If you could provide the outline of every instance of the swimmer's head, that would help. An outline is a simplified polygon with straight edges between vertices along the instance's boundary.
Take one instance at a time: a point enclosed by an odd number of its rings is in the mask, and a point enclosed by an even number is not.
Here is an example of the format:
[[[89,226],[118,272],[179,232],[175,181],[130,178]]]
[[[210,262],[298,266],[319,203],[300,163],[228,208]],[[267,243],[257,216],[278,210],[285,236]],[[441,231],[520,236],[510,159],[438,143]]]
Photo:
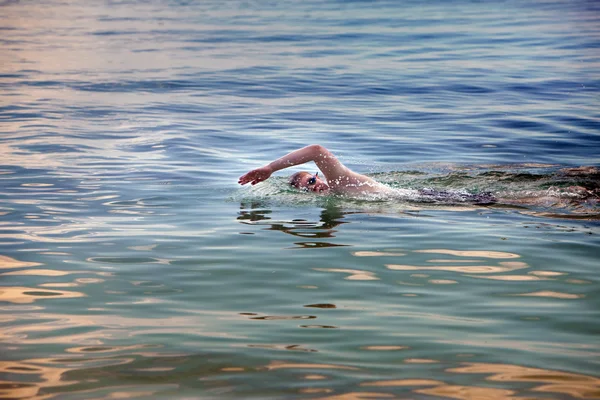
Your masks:
[[[313,175],[305,171],[301,171],[291,175],[288,181],[291,186],[298,189],[306,191],[321,192],[329,190],[327,183],[320,178],[317,173]]]

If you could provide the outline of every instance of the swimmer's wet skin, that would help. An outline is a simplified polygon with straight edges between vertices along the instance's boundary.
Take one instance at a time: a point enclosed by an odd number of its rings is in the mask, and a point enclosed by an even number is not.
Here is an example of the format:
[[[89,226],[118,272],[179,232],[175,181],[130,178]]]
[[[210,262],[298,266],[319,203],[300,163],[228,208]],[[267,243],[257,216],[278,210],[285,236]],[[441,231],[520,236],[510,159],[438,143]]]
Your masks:
[[[325,177],[325,181],[316,174],[311,174],[304,171],[293,174],[289,180],[291,186],[304,191],[321,192],[330,192],[338,194],[354,195],[371,193],[388,195],[395,197],[396,191],[364,175],[354,172],[345,166],[328,150],[322,146],[314,144],[294,151],[262,167],[252,170],[240,177],[238,183],[242,185],[249,183],[253,185],[266,180],[276,171],[297,165],[313,161]],[[496,203],[496,198],[490,193],[471,194],[463,192],[441,191],[429,189],[423,189],[418,191],[421,201],[427,202],[460,203],[469,203],[482,205]]]

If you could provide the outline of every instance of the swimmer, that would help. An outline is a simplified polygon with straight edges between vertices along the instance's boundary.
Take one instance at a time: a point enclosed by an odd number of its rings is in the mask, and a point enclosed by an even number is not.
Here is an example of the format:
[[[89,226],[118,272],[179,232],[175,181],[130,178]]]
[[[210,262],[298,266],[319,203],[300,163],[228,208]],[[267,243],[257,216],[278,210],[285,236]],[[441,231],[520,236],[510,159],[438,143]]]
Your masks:
[[[397,196],[399,191],[386,186],[367,176],[354,172],[345,166],[328,150],[322,146],[314,144],[294,151],[262,167],[252,170],[240,177],[238,183],[242,185],[249,183],[253,185],[266,180],[275,172],[290,167],[313,161],[318,167],[325,179],[321,178],[318,173],[312,174],[305,171],[298,172],[290,176],[288,182],[294,188],[309,192],[342,194],[347,195],[356,195],[370,193]],[[473,194],[461,192],[439,191],[428,189],[414,191],[420,201],[431,202],[456,202],[461,203],[466,202],[478,204],[490,204],[496,201],[491,193]]]
[[[240,177],[238,182],[242,185],[249,183],[253,185],[268,179],[272,173],[286,168],[312,161],[316,164],[325,179],[324,181],[317,173],[313,175],[305,171],[298,172],[290,176],[288,181],[291,186],[304,191],[321,192],[332,192],[337,194],[376,193],[388,191],[391,189],[366,176],[352,171],[341,163],[332,153],[322,146],[313,144],[292,152],[260,168],[255,169]]]

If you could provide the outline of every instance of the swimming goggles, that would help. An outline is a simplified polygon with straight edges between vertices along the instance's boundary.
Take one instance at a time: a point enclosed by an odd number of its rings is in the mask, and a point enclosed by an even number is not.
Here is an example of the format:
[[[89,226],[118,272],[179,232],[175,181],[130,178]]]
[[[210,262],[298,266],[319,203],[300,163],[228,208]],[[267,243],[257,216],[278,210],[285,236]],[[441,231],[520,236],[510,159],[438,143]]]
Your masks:
[[[307,182],[309,185],[314,185],[316,182],[316,180],[318,176],[318,172],[316,172],[315,175],[310,178],[309,179]]]

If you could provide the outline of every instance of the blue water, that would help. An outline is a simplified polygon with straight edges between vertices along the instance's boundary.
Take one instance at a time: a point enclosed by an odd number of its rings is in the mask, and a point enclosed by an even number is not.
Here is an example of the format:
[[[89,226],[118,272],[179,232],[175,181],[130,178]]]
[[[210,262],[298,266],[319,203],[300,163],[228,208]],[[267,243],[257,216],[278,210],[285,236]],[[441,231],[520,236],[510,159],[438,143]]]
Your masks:
[[[598,274],[600,247],[600,3],[592,1],[406,2],[386,1],[110,1],[90,3],[43,0],[36,2],[0,1],[0,398],[35,399],[193,398],[210,399],[390,399],[582,399],[600,398],[600,297]],[[348,166],[395,188],[494,193],[501,201],[490,206],[317,195],[292,191],[285,182],[290,172],[316,166],[293,167],[254,187],[239,187],[238,176],[312,142],[326,146]]]

